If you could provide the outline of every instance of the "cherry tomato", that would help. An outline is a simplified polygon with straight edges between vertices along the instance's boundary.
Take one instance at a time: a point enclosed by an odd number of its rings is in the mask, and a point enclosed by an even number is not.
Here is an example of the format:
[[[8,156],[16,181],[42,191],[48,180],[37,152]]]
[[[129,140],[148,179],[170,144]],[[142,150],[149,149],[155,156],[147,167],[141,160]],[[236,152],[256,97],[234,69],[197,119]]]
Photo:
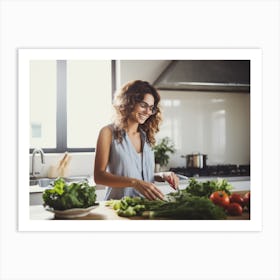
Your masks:
[[[233,202],[236,203],[241,204],[239,205],[243,206],[244,200],[242,196],[238,194],[234,193],[230,195],[230,202],[233,203]]]
[[[238,216],[242,215],[243,210],[241,205],[239,203],[233,202],[234,203],[230,203],[227,207],[227,210],[228,214],[234,216]]]
[[[215,191],[217,192],[213,192],[210,196],[211,197],[209,197],[211,201],[215,204],[220,206],[224,208],[227,208],[228,204],[229,206],[230,201],[229,197],[226,192],[222,191]]]

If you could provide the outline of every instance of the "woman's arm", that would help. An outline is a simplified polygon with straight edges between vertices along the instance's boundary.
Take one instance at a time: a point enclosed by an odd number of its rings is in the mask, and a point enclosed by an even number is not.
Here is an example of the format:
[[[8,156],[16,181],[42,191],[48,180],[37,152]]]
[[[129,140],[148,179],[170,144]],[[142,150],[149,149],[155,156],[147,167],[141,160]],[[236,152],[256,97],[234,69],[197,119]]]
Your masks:
[[[142,194],[149,199],[163,198],[162,192],[152,183],[137,179],[128,177],[115,175],[108,172],[106,170],[108,164],[110,153],[110,149],[112,138],[112,131],[109,126],[105,126],[107,127],[102,128],[99,134],[96,147],[95,153],[94,176],[94,181],[98,184],[106,185],[112,187],[133,187],[136,189]]]
[[[130,178],[121,176],[114,175],[106,171],[109,159],[110,151],[110,147],[112,139],[112,131],[108,126],[101,128],[97,142],[95,153],[94,175],[94,179],[97,184],[107,185],[113,187],[124,187],[131,186],[132,182],[131,182]]]

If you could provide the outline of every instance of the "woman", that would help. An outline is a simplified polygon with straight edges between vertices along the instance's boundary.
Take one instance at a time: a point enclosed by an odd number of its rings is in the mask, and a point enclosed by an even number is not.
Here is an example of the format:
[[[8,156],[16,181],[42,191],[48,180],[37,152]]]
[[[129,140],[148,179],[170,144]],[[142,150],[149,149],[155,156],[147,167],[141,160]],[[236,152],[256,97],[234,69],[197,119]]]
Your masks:
[[[150,200],[163,199],[164,195],[154,183],[155,180],[160,181],[167,181],[174,189],[178,189],[178,177],[173,173],[163,173],[163,176],[154,176],[154,154],[151,146],[155,144],[155,133],[159,131],[159,124],[161,120],[161,112],[159,108],[160,97],[156,89],[147,82],[139,80],[126,83],[116,95],[114,101],[114,107],[116,115],[114,123],[106,126],[101,129],[97,142],[96,148],[94,174],[94,179],[96,183],[108,186],[105,199],[120,199],[125,196],[143,196]]]

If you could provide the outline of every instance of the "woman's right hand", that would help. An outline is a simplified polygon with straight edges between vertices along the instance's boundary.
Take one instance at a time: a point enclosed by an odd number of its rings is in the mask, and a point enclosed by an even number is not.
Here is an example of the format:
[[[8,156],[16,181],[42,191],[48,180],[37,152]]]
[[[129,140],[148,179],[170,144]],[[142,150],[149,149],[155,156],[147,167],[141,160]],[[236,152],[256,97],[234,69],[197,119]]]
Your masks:
[[[141,180],[135,179],[133,182],[132,186],[139,192],[147,198],[147,199],[152,200],[160,199],[163,200],[164,198],[164,196],[162,192],[157,188],[155,184]]]

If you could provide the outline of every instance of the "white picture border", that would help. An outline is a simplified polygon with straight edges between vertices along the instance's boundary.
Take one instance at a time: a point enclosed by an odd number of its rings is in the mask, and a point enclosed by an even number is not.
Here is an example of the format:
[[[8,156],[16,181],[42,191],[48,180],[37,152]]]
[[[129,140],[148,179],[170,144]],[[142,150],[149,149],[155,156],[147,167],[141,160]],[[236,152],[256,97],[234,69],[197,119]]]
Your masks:
[[[262,160],[261,156],[262,146],[262,49],[159,49],[151,49],[18,49],[18,149],[19,153],[18,172],[18,231],[25,231],[141,231],[258,231],[262,231]],[[130,220],[126,221],[120,220],[31,220],[29,212],[29,117],[29,64],[30,60],[69,60],[67,59],[92,60],[100,60],[104,59],[121,60],[134,60],[138,59],[153,60],[181,60],[185,59],[202,60],[251,60],[251,66],[250,107],[251,105],[250,117],[251,133],[250,131],[251,146],[251,213],[250,220],[196,220],[170,221],[146,220],[140,221]]]

